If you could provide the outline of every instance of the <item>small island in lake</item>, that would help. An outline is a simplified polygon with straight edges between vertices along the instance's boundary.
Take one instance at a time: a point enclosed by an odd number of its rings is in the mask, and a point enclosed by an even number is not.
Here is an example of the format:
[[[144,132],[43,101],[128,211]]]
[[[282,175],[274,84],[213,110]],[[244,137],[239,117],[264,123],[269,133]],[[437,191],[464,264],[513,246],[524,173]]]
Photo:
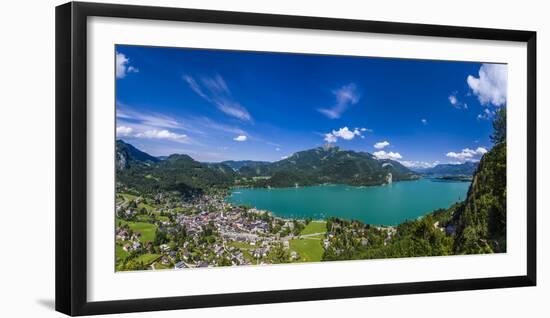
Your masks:
[[[116,66],[115,215],[114,234],[115,271],[166,270],[211,267],[474,254],[506,253],[506,93],[500,85],[505,82],[506,65],[471,62],[450,62],[340,56],[206,50],[116,45]]]

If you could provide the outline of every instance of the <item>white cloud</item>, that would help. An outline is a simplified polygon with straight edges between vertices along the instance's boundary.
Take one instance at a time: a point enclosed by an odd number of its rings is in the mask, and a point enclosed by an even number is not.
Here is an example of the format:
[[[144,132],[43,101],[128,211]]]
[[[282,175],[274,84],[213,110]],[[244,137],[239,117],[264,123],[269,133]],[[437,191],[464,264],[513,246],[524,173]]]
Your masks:
[[[350,130],[347,126],[337,130],[333,130],[332,132],[324,134],[324,140],[328,143],[333,143],[337,142],[338,138],[346,140],[351,140],[355,137],[358,136],[363,137],[361,133],[361,129],[360,128],[356,128],[352,130]]]
[[[474,157],[480,156],[486,153],[487,149],[483,147],[478,147],[478,148],[474,150],[469,148],[462,149],[462,151],[460,152],[448,152],[446,155],[447,157],[457,159],[461,161],[470,161],[474,159]]]
[[[281,150],[278,146],[276,149],[275,147],[275,151],[279,152]]]
[[[489,151],[485,148],[483,147],[479,147],[476,149],[476,153],[479,154],[483,155],[484,154],[488,152]]]
[[[450,102],[453,106],[456,106],[458,104],[458,100],[456,96],[455,95],[451,95],[448,97]]]
[[[430,168],[434,167],[441,162],[437,161],[432,162],[420,161],[404,161],[400,160],[399,162],[405,166],[405,167],[412,168]]]
[[[130,64],[130,59],[125,56],[124,54],[117,52],[116,55],[116,78],[122,79],[123,78],[129,73],[136,73],[140,71],[135,67],[131,65]]]
[[[125,137],[123,136],[130,136],[134,130],[133,129],[132,127],[124,126],[117,126],[116,129],[116,134],[117,138],[119,136]]]
[[[331,133],[328,133],[323,136],[325,136],[324,139],[327,143],[333,143],[337,142],[337,137],[335,136]]]
[[[377,149],[382,149],[390,145],[391,144],[387,141],[381,141],[383,142],[379,142],[375,143],[373,147]]]
[[[373,130],[368,128],[362,127],[356,127],[354,130],[354,132],[359,132],[359,134],[357,134],[360,138],[365,139],[365,136],[361,133],[368,132],[372,132]]]
[[[248,139],[246,135],[240,135],[232,139],[235,141],[242,142],[243,142],[247,140]]]
[[[373,155],[379,159],[391,159],[393,160],[402,159],[402,156],[397,152],[388,152],[381,150],[380,151],[374,152]]]
[[[245,107],[244,107],[233,98],[227,84],[223,78],[219,75],[212,77],[204,77],[200,79],[200,83],[192,77],[184,74],[183,79],[188,85],[192,91],[193,91],[202,98],[215,106],[224,113],[232,117],[248,122],[253,121],[252,117]]]
[[[361,134],[359,130],[357,129],[356,129],[352,131],[347,128],[349,127],[343,127],[336,131],[333,131],[333,135],[340,138],[347,140],[351,140],[352,139],[356,136]]]
[[[427,125],[428,121],[426,118],[422,118],[421,121],[423,125]]]
[[[477,115],[477,119],[480,120],[489,120],[493,119],[496,114],[496,112],[487,108],[485,108],[483,112]]]
[[[459,109],[468,109],[468,105],[465,103],[459,100],[457,96],[458,94],[458,92],[456,91],[449,95],[448,99],[451,105],[456,108]]]
[[[475,152],[472,153],[468,148],[464,149],[460,152],[449,152],[445,155],[448,157],[457,159],[461,160],[465,160],[467,158],[472,158],[475,153]]]
[[[195,143],[188,135],[180,133],[179,131],[186,131],[196,133],[202,133],[194,128],[189,128],[189,126],[171,117],[155,113],[143,113],[132,110],[130,107],[117,102],[116,107],[116,119],[117,123],[116,132],[116,136],[124,137],[146,139],[159,139],[172,141],[186,144]]]
[[[349,106],[355,104],[359,101],[360,97],[355,84],[351,83],[340,88],[332,92],[336,98],[336,104],[329,108],[319,108],[318,111],[327,117],[331,119],[336,119],[341,117],[342,113],[346,111]]]
[[[153,129],[142,132],[138,133],[133,137],[139,138],[152,139],[161,139],[174,141],[184,143],[190,143],[190,139],[187,135],[183,134],[178,134],[165,129],[161,130]]]
[[[491,104],[495,106],[501,106],[507,103],[507,66],[500,64],[484,64],[480,67],[477,78],[471,75],[467,76],[467,83],[482,105]]]

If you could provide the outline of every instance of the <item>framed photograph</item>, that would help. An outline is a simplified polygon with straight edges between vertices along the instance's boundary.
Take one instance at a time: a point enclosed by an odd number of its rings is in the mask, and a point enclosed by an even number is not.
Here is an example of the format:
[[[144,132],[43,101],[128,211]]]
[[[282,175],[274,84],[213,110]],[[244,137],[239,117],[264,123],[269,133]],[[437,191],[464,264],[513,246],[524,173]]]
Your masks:
[[[68,316],[451,291],[536,285],[536,32],[187,9],[70,2],[56,8],[56,309]]]

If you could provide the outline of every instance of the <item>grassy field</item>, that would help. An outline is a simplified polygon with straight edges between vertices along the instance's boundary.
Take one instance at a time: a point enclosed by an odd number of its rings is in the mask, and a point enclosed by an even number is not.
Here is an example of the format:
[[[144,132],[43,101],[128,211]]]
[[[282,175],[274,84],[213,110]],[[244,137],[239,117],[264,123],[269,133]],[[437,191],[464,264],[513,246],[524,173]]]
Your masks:
[[[163,264],[159,261],[154,264],[155,270],[172,269],[173,269],[174,265],[170,264],[164,265],[166,264]]]
[[[120,258],[118,259],[123,260],[128,256],[128,252],[124,251],[121,245],[120,244],[116,244],[116,253],[115,251],[116,258]]]
[[[311,221],[299,234],[304,235],[316,233],[323,233],[327,232],[326,223],[325,221]]]
[[[136,218],[137,220],[143,222],[152,222],[153,220],[153,218],[149,215],[144,214],[140,214],[136,216]],[[169,217],[156,214],[155,217],[156,220],[165,221],[169,221]]]
[[[119,195],[123,197],[125,201],[129,201],[134,200],[138,197],[136,196],[131,194],[125,193],[116,193]]]
[[[323,254],[322,239],[310,238],[305,238],[303,239],[296,239],[290,240],[290,250],[298,253],[300,257],[299,262],[317,262],[321,260]]]
[[[143,208],[144,208],[149,212],[153,212],[157,210],[157,208],[152,205],[148,204],[141,202],[143,203],[138,204],[137,208],[140,210]],[[122,196],[126,202],[128,202],[137,199],[138,197],[134,195],[127,193],[118,193],[118,195]]]
[[[118,226],[119,222],[122,224],[128,224],[130,228],[133,231],[138,232],[141,234],[140,241],[144,243],[148,241],[154,241],[155,237],[155,232],[157,228],[158,227],[154,224],[143,222],[136,222],[120,220],[117,219],[116,223]]]
[[[154,261],[158,259],[161,255],[157,254],[143,254],[139,256],[134,259],[138,262],[143,262],[143,264],[148,265],[152,263]]]

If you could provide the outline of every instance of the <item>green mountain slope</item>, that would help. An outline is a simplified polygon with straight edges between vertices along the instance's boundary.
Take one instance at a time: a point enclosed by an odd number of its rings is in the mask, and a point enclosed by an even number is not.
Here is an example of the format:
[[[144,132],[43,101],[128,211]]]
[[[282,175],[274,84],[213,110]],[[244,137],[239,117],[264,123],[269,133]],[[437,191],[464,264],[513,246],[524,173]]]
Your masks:
[[[258,180],[255,185],[264,186],[281,187],[299,185],[307,185],[327,183],[338,183],[354,185],[374,185],[387,183],[390,177],[392,181],[415,179],[419,176],[398,162],[390,160],[379,160],[369,153],[344,150],[337,147],[320,147],[298,152],[285,159],[269,164],[260,165],[244,171],[242,167],[239,171],[244,176],[270,176],[270,178]]]
[[[465,201],[459,202],[446,209],[440,209],[426,215],[419,219],[403,222],[394,228],[394,232],[390,236],[387,229],[379,229],[370,225],[355,221],[351,221],[334,218],[328,220],[327,227],[331,235],[329,247],[325,249],[323,260],[371,259],[428,256],[465,254],[498,253],[506,252],[506,143],[499,143],[482,157],[478,168],[475,173]]]
[[[337,183],[355,185],[376,185],[394,181],[415,179],[419,176],[398,162],[390,160],[379,160],[369,153],[343,150],[337,147],[322,147],[298,152],[286,159],[272,163],[252,161],[212,163],[203,163],[196,161],[187,155],[172,155],[162,160],[140,151],[129,144],[122,141],[117,141],[116,157],[117,161],[117,181],[119,185],[135,189],[139,191],[152,192],[163,190],[175,190],[184,193],[193,193],[205,191],[214,188],[227,188],[233,185],[264,187],[288,187],[298,185],[310,185],[326,183]],[[238,165],[240,169],[235,170]]]
[[[116,152],[115,156],[116,162],[116,168],[122,170],[127,168],[133,165],[146,165],[159,162],[159,159],[144,152],[139,150],[130,144],[126,143],[121,140],[116,140]]]
[[[506,142],[494,146],[492,150],[484,155],[475,174],[464,205],[455,215],[457,233],[456,234],[455,247],[457,252],[466,254],[490,252],[506,252]]]
[[[184,195],[190,195],[199,194],[212,189],[221,188],[227,188],[233,184],[235,177],[235,172],[229,166],[218,164],[212,166],[198,162],[186,155],[172,155],[161,161],[154,157],[156,161],[152,162],[150,155],[144,156],[141,153],[139,157],[126,156],[126,164],[123,169],[117,169],[116,173],[117,181],[117,186],[132,188],[140,192],[147,193],[155,193],[159,191],[177,191]],[[134,148],[129,144],[122,142],[117,142],[117,159],[120,154],[125,154],[126,149]]]

